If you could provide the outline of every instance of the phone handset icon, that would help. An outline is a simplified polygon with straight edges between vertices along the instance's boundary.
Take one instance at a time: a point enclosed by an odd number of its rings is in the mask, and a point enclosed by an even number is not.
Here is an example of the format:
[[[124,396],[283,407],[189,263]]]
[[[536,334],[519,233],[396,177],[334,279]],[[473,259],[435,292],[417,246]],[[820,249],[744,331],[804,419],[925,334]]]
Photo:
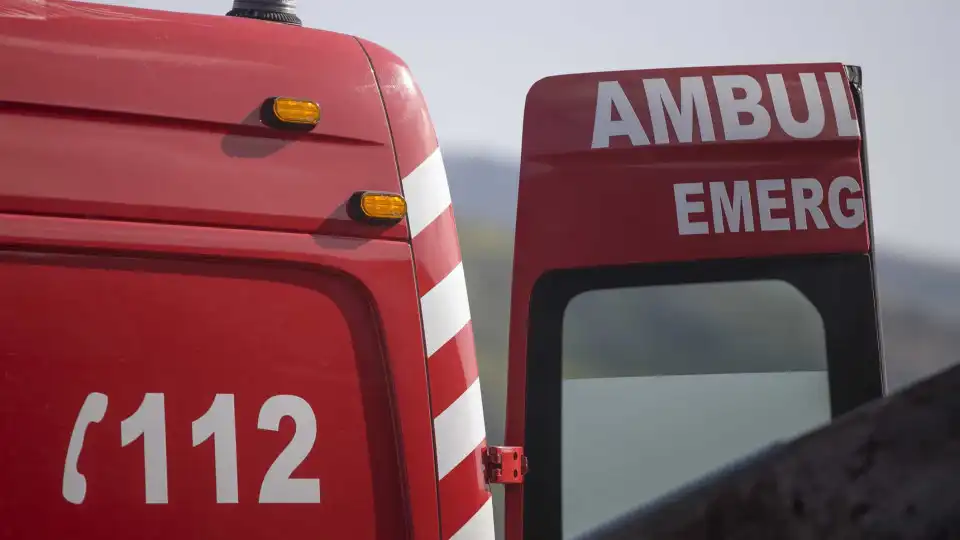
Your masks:
[[[64,468],[62,492],[65,499],[74,504],[81,504],[85,499],[87,483],[84,475],[78,471],[78,460],[82,450],[87,429],[92,424],[102,421],[107,410],[108,398],[105,394],[95,392],[88,395],[77,417],[69,443]]]

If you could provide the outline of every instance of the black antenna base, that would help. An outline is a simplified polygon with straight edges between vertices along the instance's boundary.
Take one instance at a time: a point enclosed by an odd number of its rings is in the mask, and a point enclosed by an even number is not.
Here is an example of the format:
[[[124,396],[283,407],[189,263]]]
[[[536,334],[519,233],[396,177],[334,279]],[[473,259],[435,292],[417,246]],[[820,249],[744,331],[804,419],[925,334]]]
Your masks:
[[[243,9],[233,9],[227,13],[227,16],[255,19],[281,23],[298,26],[302,26],[302,21],[297,15],[279,12]]]
[[[302,26],[302,21],[296,14],[297,0],[234,0],[232,9],[228,12],[227,16],[255,19],[298,26]]]

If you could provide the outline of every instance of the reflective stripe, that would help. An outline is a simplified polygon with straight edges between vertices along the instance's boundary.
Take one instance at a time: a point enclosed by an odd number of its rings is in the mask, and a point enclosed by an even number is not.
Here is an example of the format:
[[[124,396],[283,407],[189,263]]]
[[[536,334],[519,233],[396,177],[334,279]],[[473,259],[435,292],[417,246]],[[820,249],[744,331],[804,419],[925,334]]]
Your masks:
[[[421,306],[424,330],[425,343],[427,356],[431,356],[458,333],[471,319],[465,278],[462,261],[432,289],[421,297]]]
[[[495,536],[495,530],[493,513],[492,498],[488,499],[474,516],[455,534],[451,538],[451,540],[494,540]]]
[[[407,218],[411,236],[415,237],[437,218],[452,204],[445,169],[439,147],[421,164],[408,175],[402,182],[403,194],[408,206],[407,213]]]
[[[437,461],[438,473],[441,480],[455,467],[481,444],[485,438],[485,430],[479,377],[470,386],[456,401],[436,417],[434,425],[437,453]]]
[[[465,540],[493,540],[495,531],[491,495],[480,480],[482,465],[479,451],[486,438],[479,378],[476,370],[468,296],[445,169],[438,147],[402,180],[402,190],[408,205],[407,219],[416,263],[425,346],[430,374],[431,397],[444,396],[441,403],[451,403],[442,410],[433,409],[437,470],[441,493],[451,494],[439,500],[443,538]],[[471,346],[451,350],[443,346],[456,339],[464,339]],[[442,376],[458,370],[451,362],[462,362],[461,377]],[[453,470],[466,471],[465,467],[473,470],[472,475],[450,474]],[[430,359],[446,362],[441,368]],[[445,356],[434,357],[442,349]]]

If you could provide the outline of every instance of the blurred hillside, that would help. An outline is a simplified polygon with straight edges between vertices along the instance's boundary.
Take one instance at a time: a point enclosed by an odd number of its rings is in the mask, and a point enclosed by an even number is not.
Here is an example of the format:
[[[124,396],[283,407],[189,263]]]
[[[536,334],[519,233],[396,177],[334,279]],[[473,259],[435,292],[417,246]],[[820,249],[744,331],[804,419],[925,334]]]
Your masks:
[[[488,437],[492,444],[503,442],[507,365],[507,341],[518,165],[475,154],[447,151],[444,156],[457,218],[478,352]],[[882,237],[878,243],[878,271],[888,386],[893,389],[944,368],[960,358],[960,293],[960,269],[884,251]],[[701,297],[680,294],[661,295],[651,302],[630,306],[629,313],[620,312],[619,319],[633,325],[631,331],[646,332],[648,336],[661,336],[673,326],[705,330],[724,324],[725,306],[716,299],[705,303]],[[809,333],[792,333],[778,316],[779,332],[761,332],[782,351],[796,349],[798,357],[809,356],[805,350],[810,348]],[[701,338],[685,340],[672,352],[673,357],[707,356],[724,345]],[[601,333],[586,332],[578,341],[578,350],[613,350],[617,344]],[[776,305],[767,305],[753,315],[747,310],[738,315],[757,319],[746,323],[769,329],[772,323],[766,314],[779,312]],[[780,300],[768,294],[756,300],[776,304]],[[785,306],[781,310],[785,316],[791,311]],[[502,506],[497,504],[498,522]]]

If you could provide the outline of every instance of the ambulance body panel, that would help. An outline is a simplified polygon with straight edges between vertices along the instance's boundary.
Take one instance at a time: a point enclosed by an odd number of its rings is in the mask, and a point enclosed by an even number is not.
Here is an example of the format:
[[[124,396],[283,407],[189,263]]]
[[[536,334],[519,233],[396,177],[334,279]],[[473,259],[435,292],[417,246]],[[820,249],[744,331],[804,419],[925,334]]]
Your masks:
[[[3,300],[0,399],[1,536],[45,538],[303,537],[447,539],[462,531],[493,535],[492,506],[481,463],[485,434],[466,288],[443,162],[426,105],[404,61],[377,45],[348,35],[233,17],[196,15],[60,1],[39,3],[10,0],[0,7],[0,67],[18,75],[0,81],[0,133],[4,174],[0,180],[0,296]],[[263,120],[277,96],[319,104],[320,119],[312,129],[286,129]],[[364,220],[351,211],[362,193],[404,196],[407,212],[397,221]]]

